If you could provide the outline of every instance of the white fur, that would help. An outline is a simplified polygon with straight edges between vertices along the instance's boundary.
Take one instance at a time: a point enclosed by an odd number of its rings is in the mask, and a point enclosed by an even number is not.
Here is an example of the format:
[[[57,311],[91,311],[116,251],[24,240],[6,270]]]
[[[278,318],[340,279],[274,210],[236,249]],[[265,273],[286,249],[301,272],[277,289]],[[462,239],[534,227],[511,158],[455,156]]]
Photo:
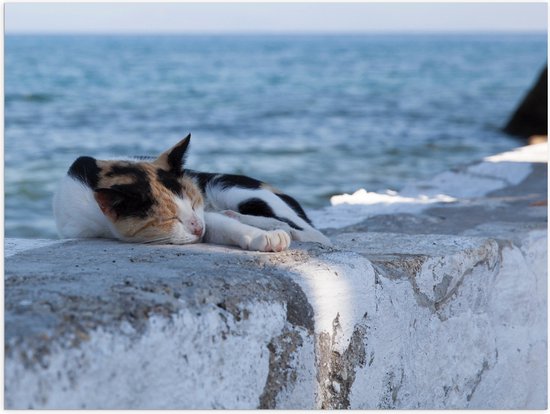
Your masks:
[[[204,217],[204,210],[202,206],[197,208],[194,212],[189,199],[182,199],[178,197],[174,197],[178,210],[178,217],[180,221],[174,226],[174,230],[172,236],[172,243],[177,244],[184,244],[198,242],[201,240],[204,235],[206,229]],[[191,232],[196,226],[202,229],[201,235],[197,236]]]
[[[58,233],[61,237],[68,238],[90,238],[94,237],[107,238],[118,238],[110,222],[101,211],[96,201],[90,188],[76,179],[66,175],[60,182],[53,198],[53,210]]]

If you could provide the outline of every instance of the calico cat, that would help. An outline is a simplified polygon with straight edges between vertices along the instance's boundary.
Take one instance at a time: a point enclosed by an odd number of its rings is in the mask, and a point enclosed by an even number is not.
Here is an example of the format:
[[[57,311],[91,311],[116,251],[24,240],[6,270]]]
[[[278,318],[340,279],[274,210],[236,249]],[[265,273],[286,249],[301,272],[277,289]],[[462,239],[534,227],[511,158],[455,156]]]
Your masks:
[[[246,176],[197,172],[183,167],[190,140],[190,135],[156,158],[143,157],[113,160],[99,160],[86,156],[80,157],[72,164],[54,196],[53,207],[58,232],[61,237],[74,238],[102,237],[141,243],[185,244],[203,242],[239,246],[243,249],[262,251],[282,251],[289,247],[291,240],[320,242],[329,246],[330,242],[322,233],[315,229],[303,209],[295,199],[258,180]]]

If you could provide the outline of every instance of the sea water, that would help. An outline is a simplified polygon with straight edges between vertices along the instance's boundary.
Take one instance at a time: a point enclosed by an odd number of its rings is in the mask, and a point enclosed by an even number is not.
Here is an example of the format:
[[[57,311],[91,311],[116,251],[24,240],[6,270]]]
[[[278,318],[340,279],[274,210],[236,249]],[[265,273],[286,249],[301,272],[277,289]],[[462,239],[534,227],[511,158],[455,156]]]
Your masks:
[[[57,183],[76,156],[157,155],[191,132],[193,137],[186,166],[193,169],[249,175],[268,182],[298,199],[308,210],[328,205],[330,196],[364,188],[370,191],[390,189],[398,190],[414,180],[424,179],[449,168],[521,145],[521,141],[501,133],[501,129],[547,61],[546,34],[394,35],[180,35],[176,36],[52,35],[9,35],[5,37],[5,237],[57,237],[50,204]]]

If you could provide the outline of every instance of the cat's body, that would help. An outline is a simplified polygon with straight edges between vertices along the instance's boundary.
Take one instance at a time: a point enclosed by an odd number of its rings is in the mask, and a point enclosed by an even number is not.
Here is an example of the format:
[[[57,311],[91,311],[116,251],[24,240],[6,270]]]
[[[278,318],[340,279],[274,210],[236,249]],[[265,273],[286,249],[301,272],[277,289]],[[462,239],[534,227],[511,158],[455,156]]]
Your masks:
[[[133,242],[182,244],[204,242],[239,246],[243,249],[265,251],[279,251],[287,249],[291,240],[319,242],[325,244],[331,244],[329,240],[313,226],[301,206],[291,197],[276,190],[264,183],[246,176],[204,173],[182,168],[190,136],[182,141],[156,159],[97,160],[90,157],[80,157],[75,161],[62,181],[54,197],[54,214],[59,234],[69,238],[94,237],[113,238]]]

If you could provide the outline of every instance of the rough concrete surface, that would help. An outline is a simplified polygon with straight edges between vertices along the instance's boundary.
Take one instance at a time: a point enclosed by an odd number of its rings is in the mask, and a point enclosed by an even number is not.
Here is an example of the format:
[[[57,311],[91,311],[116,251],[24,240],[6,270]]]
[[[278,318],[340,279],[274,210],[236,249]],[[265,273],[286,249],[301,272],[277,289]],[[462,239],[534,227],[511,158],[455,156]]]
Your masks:
[[[384,203],[359,200],[314,212],[315,221],[335,243],[331,248],[309,243],[293,243],[289,251],[278,253],[256,253],[215,245],[149,246],[99,240],[33,241],[7,239],[5,249],[5,408],[19,408],[428,408],[547,408],[547,164],[539,162],[545,145],[527,148],[436,176],[433,180],[384,197]],[[443,194],[445,202],[414,202]]]

